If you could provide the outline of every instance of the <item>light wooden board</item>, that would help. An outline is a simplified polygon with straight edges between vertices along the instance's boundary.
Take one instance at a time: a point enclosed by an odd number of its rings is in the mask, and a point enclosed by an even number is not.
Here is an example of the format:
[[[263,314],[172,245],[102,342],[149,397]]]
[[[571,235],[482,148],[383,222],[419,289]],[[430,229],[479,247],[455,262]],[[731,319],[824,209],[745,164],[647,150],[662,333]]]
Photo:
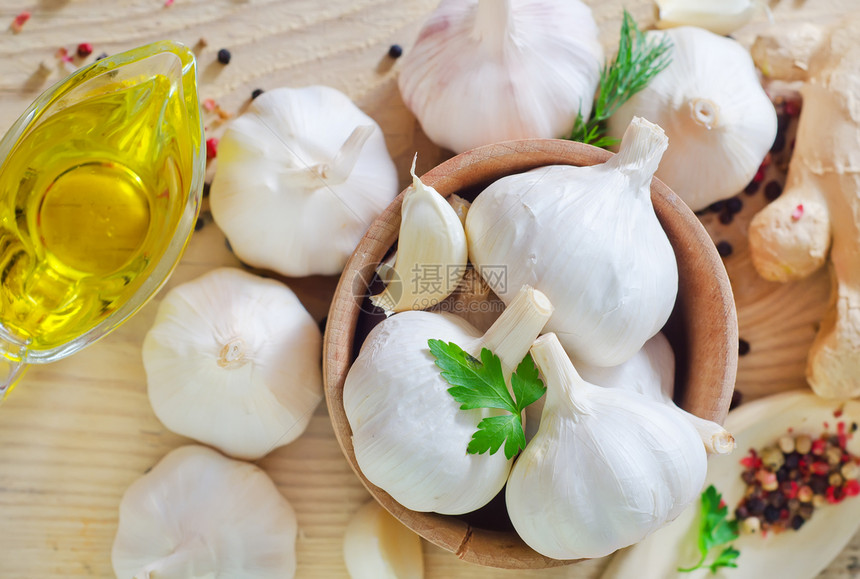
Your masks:
[[[158,39],[173,38],[198,47],[201,98],[214,98],[226,111],[241,111],[253,89],[326,83],[347,93],[381,125],[404,184],[412,155],[418,150],[420,174],[448,156],[428,141],[400,99],[396,87],[398,64],[384,57],[390,44],[398,42],[408,50],[422,21],[437,0],[178,0],[166,9],[163,0],[0,0],[0,131],[5,131],[36,95],[66,73],[54,54],[60,46],[72,51],[79,42],[92,42],[96,53],[113,53]],[[61,362],[31,369],[0,412],[0,579],[55,577],[111,577],[110,548],[116,528],[117,507],[124,489],[169,450],[187,441],[166,431],[154,416],[146,398],[140,344],[155,315],[157,299],[104,341]],[[712,234],[733,239],[737,252],[726,261],[738,303],[741,336],[750,340],[754,350],[740,361],[738,384],[750,397],[803,384],[804,358],[828,292],[825,276],[788,286],[764,283],[751,272],[740,220],[727,230],[709,223]],[[298,577],[333,578],[347,577],[341,554],[341,535],[350,516],[369,496],[350,470],[335,441],[325,409],[321,405],[302,438],[259,461],[295,507],[299,518]],[[530,573],[501,571],[474,567],[437,548],[425,544],[427,578],[597,577],[605,562],[592,561],[571,567]],[[224,245],[224,238],[210,220],[192,241],[168,288],[221,265],[239,265]],[[615,43],[622,4],[644,25],[654,20],[650,0],[590,0],[608,48]],[[853,6],[850,0],[783,0],[772,3],[776,20],[833,19]],[[317,320],[324,317],[335,279],[292,280],[292,284]],[[859,571],[860,536],[822,576],[843,577]],[[34,14],[19,35],[5,28],[25,8]],[[214,61],[218,48],[230,48],[234,61],[226,67]],[[206,117],[210,137],[224,130],[212,114]],[[757,26],[749,26],[739,37],[748,43]]]

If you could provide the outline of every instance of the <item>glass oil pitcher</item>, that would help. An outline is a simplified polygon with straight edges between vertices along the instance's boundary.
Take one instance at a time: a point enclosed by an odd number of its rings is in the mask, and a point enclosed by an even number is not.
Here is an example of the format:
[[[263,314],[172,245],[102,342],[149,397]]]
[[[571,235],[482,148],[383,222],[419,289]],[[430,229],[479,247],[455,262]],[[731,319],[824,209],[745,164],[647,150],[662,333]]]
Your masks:
[[[109,333],[136,311],[160,288],[176,265],[193,230],[199,208],[205,165],[204,141],[196,83],[196,62],[189,48],[174,42],[158,42],[98,61],[82,69],[38,98],[0,141],[0,399],[4,398],[28,364],[51,362],[75,352]]]

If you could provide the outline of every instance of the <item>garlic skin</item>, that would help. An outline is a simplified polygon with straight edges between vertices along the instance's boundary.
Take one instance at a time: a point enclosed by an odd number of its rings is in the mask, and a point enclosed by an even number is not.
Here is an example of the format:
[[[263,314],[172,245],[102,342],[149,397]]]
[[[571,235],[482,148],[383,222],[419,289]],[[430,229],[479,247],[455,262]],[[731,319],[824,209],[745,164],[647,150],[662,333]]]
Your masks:
[[[365,504],[354,514],[345,531],[343,549],[345,563],[351,579],[424,579],[424,567],[421,538],[406,527],[374,500]]]
[[[479,272],[497,272],[503,267],[505,275],[483,275],[492,289],[506,304],[513,296],[511,290],[529,284],[545,293],[556,309],[546,329],[555,332],[573,358],[595,365],[614,366],[632,357],[665,323],[673,308],[678,286],[678,274],[674,251],[654,212],[650,196],[650,181],[667,143],[661,127],[635,117],[624,137],[619,153],[605,163],[588,167],[549,166],[499,179],[478,195],[467,214],[466,227],[471,260]]]
[[[226,235],[236,255],[245,263],[293,277],[338,274],[369,225],[395,197],[399,190],[396,168],[388,153],[381,128],[344,94],[326,86],[312,86],[298,89],[284,88],[267,91],[253,101],[246,112],[231,122],[219,144],[218,167],[211,186],[210,205],[214,220]]]
[[[578,112],[589,118],[604,56],[590,8],[578,0],[553,1],[541,0],[443,0],[421,29],[415,44],[403,59],[398,85],[405,104],[416,116],[426,134],[434,143],[457,153],[483,145],[506,140],[541,137],[554,138],[569,134]]]
[[[397,312],[430,308],[446,298],[457,288],[465,273],[468,256],[468,248],[463,223],[454,207],[434,189],[423,184],[415,173],[416,154],[411,169],[413,183],[403,196],[397,253],[393,268],[384,272],[388,282],[384,292],[370,298],[371,304],[382,309],[388,315]]]
[[[662,29],[683,26],[696,26],[720,35],[728,35],[747,24],[758,11],[767,11],[767,6],[762,1],[754,0],[655,0],[658,10],[658,19],[655,26]]]
[[[538,433],[516,461],[507,484],[506,503],[513,526],[521,538],[536,551],[551,558],[570,559],[602,557],[640,540],[680,514],[686,506],[698,497],[707,469],[706,455],[696,430],[668,406],[632,392],[595,386],[579,377],[555,334],[549,333],[536,340],[530,351],[548,386],[546,402]]]
[[[608,134],[614,137],[621,136],[633,116],[641,116],[663,127],[670,143],[656,174],[696,212],[717,201],[736,195],[751,181],[775,139],[777,127],[776,111],[760,83],[750,53],[738,42],[695,27],[680,27],[664,31],[648,31],[647,38],[655,42],[667,36],[673,44],[671,63],[644,88],[618,109],[608,122]]]
[[[295,576],[297,524],[294,510],[265,473],[254,465],[226,458],[215,451],[201,446],[184,446],[170,452],[149,472],[131,484],[124,494],[119,507],[119,523],[111,554],[113,569],[118,579],[218,578],[223,579],[289,579]]]
[[[460,410],[460,404],[447,392],[451,386],[441,375],[427,344],[429,338],[455,343],[475,357],[486,347],[499,356],[506,377],[520,363],[552,312],[552,305],[541,292],[524,287],[491,328],[483,335],[465,321],[453,315],[409,310],[385,319],[370,332],[346,378],[343,390],[343,406],[351,428],[356,460],[363,475],[405,507],[418,512],[434,511],[443,514],[462,514],[476,510],[491,500],[505,484],[511,465],[501,450],[495,454],[467,454],[466,449],[481,419],[503,412],[490,409]]]
[[[146,372],[149,399],[158,418],[169,430],[210,445],[233,457],[254,460],[302,435],[322,397],[321,354],[321,334],[317,325],[291,290],[280,282],[259,277],[235,268],[220,268],[172,289],[160,303],[155,321],[143,342],[143,361]]]
[[[663,333],[658,333],[646,342],[642,349],[626,362],[614,367],[598,367],[580,363],[575,366],[583,380],[593,384],[606,387],[620,388],[641,394],[671,407],[692,424],[701,437],[707,451],[712,454],[729,454],[735,447],[734,439],[728,431],[717,423],[701,418],[678,407],[673,400],[675,376],[675,357],[670,343]]]

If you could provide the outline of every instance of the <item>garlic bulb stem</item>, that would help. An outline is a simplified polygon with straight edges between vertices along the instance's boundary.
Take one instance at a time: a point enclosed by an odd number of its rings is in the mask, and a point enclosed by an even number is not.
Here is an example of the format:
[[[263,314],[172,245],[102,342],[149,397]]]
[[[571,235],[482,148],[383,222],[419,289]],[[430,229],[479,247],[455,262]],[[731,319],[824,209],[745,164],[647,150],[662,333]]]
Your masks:
[[[551,316],[554,309],[548,298],[541,292],[529,286],[523,286],[493,325],[488,329],[479,343],[481,347],[489,349],[499,357],[505,375],[509,376],[525,356],[533,342]]]
[[[722,426],[716,423],[699,417],[680,408],[678,409],[698,432],[707,451],[712,454],[729,454],[735,449],[735,441],[733,436]]]
[[[689,103],[692,120],[699,125],[709,130],[718,126],[719,120],[719,106],[710,99],[702,98],[694,98]]]
[[[175,577],[200,577],[216,573],[218,569],[211,556],[207,557],[203,555],[206,549],[205,545],[198,539],[189,544],[182,544],[168,556],[150,563],[134,575],[134,579],[163,579]],[[203,560],[207,561],[204,569],[199,563]]]
[[[578,374],[555,333],[548,333],[535,340],[531,348],[531,352],[534,362],[540,370],[547,385],[546,403],[544,408],[573,408],[576,414],[589,414],[587,405],[583,404],[581,396],[577,396],[575,385],[584,382]]]
[[[217,364],[223,368],[237,368],[243,365],[248,361],[245,355],[245,342],[240,338],[235,338],[223,346]]]
[[[638,194],[650,195],[650,191],[645,185],[649,184],[668,145],[668,139],[660,126],[650,122],[641,117],[633,117],[623,136],[618,153],[605,164],[606,167],[622,171],[631,177],[631,188]]]
[[[483,47],[490,50],[500,51],[504,48],[506,39],[512,36],[511,0],[478,0],[473,33],[474,38],[481,42]]]
[[[330,184],[339,184],[344,183],[352,172],[359,158],[364,146],[375,131],[375,127],[371,125],[361,125],[356,127],[329,163],[317,165],[317,170],[320,176]]]

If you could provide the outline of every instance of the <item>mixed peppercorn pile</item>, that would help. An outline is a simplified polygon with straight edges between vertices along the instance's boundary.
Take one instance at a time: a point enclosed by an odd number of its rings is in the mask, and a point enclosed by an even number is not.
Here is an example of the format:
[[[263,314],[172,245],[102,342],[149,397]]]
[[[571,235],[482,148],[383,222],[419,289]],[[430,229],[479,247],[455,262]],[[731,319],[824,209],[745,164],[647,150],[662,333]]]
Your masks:
[[[789,433],[779,439],[776,445],[757,451],[753,449],[741,460],[744,470],[741,476],[747,486],[746,494],[734,513],[741,530],[751,533],[779,532],[789,529],[797,530],[812,517],[815,508],[827,504],[834,504],[860,493],[860,459],[846,450],[846,445],[858,428],[857,422],[848,426],[841,421],[836,424],[836,434],[830,433],[828,423],[824,424],[825,431],[817,438]]]

